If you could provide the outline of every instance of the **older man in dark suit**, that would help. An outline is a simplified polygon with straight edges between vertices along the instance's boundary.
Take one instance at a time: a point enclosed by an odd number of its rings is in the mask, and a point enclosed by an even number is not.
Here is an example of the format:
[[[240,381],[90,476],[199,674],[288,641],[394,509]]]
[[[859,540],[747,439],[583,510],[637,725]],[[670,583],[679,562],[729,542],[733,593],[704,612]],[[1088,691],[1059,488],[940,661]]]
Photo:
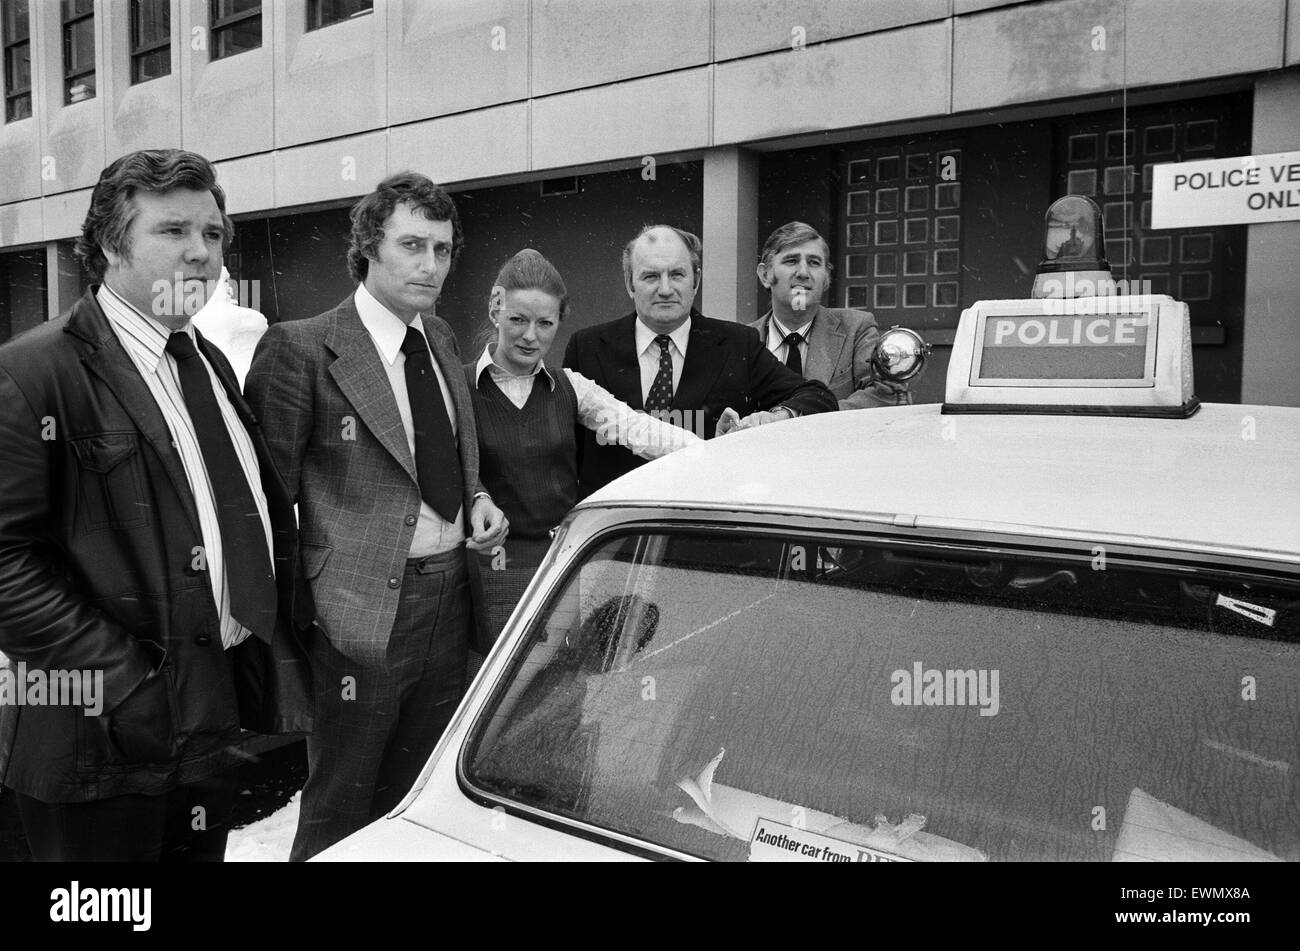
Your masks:
[[[296,733],[310,728],[310,675],[299,639],[315,615],[306,588],[296,582],[296,534],[291,503],[227,361],[193,329],[190,319],[217,277],[232,230],[212,165],[194,153],[164,150],[129,153],[106,168],[94,189],[77,252],[96,284],[65,314],[0,348],[0,648],[12,662],[6,677],[79,689],[43,693],[39,702],[14,707],[0,689],[0,779],[14,791],[32,854],[40,860],[222,860],[233,793],[227,769],[238,760],[242,729]]]
[[[828,287],[832,268],[827,242],[813,227],[796,220],[778,227],[768,238],[761,251],[757,270],[760,281],[771,293],[771,309],[751,325],[772,354],[794,372],[825,383],[837,399],[841,410],[910,404],[907,385],[879,379],[871,362],[881,335],[871,312],[824,307],[820,302]]]
[[[805,379],[782,366],[745,325],[704,317],[692,308],[701,278],[701,243],[695,235],[666,225],[647,226],[623,250],[625,287],[634,304],[633,314],[574,333],[566,350],[564,365],[588,377],[634,408],[653,413],[711,439],[725,413],[724,431],[738,414],[746,425],[757,425],[835,409],[835,400],[823,384]],[[580,494],[584,496],[645,462],[621,446],[603,444],[596,433],[584,431],[580,448]]]
[[[265,422],[270,447],[299,506],[304,570],[311,583],[323,635],[312,648],[311,660],[316,682],[316,730],[308,742],[309,770],[292,859],[307,859],[393,807],[410,787],[461,699],[475,609],[465,549],[490,549],[504,539],[508,523],[479,483],[476,427],[454,335],[434,307],[463,240],[455,205],[445,191],[423,176],[408,172],[390,176],[353,208],[349,266],[360,286],[325,315],[273,325],[258,346],[246,383],[249,401]]]

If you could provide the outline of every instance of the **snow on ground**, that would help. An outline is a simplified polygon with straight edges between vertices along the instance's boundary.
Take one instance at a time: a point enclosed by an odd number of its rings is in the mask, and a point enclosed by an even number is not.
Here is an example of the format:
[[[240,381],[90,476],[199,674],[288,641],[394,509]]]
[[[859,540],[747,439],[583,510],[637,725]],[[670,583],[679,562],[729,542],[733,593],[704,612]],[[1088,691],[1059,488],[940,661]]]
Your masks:
[[[247,826],[229,832],[225,862],[287,862],[298,820],[301,791],[297,791],[283,808],[274,813]]]

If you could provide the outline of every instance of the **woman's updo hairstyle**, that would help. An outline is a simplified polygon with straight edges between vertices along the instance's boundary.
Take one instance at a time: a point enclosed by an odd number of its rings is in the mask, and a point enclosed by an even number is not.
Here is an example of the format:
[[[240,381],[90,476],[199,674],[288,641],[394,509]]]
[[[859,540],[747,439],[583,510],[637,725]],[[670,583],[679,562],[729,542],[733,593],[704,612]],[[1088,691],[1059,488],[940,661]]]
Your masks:
[[[569,296],[564,281],[554,266],[540,252],[527,247],[512,256],[501,268],[496,278],[493,290],[493,301],[497,299],[497,287],[504,291],[539,290],[556,298],[559,303],[559,316],[562,321],[567,316],[569,309]]]

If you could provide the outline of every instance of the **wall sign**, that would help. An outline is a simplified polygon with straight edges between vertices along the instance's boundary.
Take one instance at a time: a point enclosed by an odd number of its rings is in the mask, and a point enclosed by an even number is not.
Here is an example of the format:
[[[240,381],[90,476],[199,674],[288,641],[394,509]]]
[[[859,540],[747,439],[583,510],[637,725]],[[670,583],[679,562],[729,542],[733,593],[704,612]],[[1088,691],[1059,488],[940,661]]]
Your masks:
[[[1153,199],[1151,226],[1155,229],[1300,220],[1300,151],[1157,165],[1153,168]]]

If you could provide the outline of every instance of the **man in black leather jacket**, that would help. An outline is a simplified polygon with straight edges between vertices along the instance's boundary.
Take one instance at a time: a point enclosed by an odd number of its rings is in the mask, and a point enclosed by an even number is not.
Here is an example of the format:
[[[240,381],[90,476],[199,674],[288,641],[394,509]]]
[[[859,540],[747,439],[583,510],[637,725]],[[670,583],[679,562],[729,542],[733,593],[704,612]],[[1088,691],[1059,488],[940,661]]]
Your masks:
[[[190,319],[219,273],[231,226],[212,164],[194,153],[168,150],[130,153],[109,165],[95,187],[77,251],[96,283],[67,313],[0,347],[0,649],[10,661],[0,680],[0,780],[14,791],[32,854],[39,860],[222,859],[233,792],[228,777],[243,731],[296,732],[310,729],[309,676],[299,640],[314,618],[309,595],[296,579],[297,541],[292,506],[225,357],[191,328]]]

